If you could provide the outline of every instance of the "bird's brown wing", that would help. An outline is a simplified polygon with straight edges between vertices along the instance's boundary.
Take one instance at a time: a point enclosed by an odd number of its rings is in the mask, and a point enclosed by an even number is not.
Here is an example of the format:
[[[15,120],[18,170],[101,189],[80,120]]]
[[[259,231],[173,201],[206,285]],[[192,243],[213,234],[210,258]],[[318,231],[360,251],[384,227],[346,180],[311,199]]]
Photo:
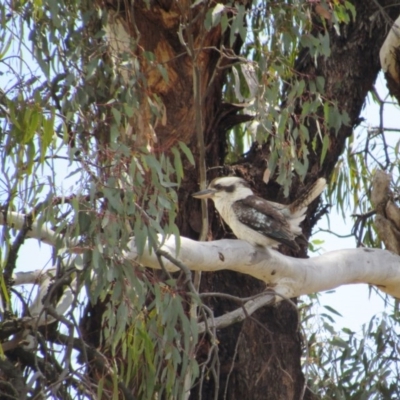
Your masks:
[[[263,235],[268,237],[280,243],[287,245],[293,249],[298,250],[299,248],[296,242],[294,241],[295,235],[291,232],[289,223],[283,215],[267,201],[255,195],[253,196],[249,196],[244,199],[236,201],[232,206],[239,221],[247,226]]]

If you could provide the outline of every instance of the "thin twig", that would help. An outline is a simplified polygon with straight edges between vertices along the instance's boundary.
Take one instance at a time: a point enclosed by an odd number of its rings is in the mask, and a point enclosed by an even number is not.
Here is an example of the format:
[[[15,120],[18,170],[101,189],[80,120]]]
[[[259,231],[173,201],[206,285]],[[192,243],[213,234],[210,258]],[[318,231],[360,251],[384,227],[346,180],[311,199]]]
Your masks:
[[[225,386],[223,399],[225,400],[227,399],[227,395],[230,377],[234,369],[235,364],[235,360],[237,356],[238,352],[239,345],[241,341],[243,334],[243,325],[236,341],[236,342],[229,371],[227,375],[226,382]]]

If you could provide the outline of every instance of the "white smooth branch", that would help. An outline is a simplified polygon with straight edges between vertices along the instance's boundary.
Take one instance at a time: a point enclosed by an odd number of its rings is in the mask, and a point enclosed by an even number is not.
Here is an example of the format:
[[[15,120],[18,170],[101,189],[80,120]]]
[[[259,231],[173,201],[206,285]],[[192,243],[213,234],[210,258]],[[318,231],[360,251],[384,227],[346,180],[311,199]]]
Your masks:
[[[370,284],[395,297],[400,298],[400,257],[386,250],[364,248],[340,250],[327,253],[323,255],[305,259],[294,258],[283,255],[275,250],[252,246],[245,241],[228,239],[208,242],[198,242],[181,236],[181,248],[177,259],[186,265],[190,270],[205,271],[216,271],[226,269],[247,274],[263,281],[274,289],[276,293],[286,297],[295,297],[331,289],[347,284],[360,283]],[[131,243],[131,250],[125,257],[152,268],[160,268],[156,255],[145,250],[144,254],[139,258],[135,248],[134,239]],[[161,248],[172,256],[176,258],[175,243],[175,237],[170,237]],[[177,271],[178,267],[164,258],[164,265],[168,271]],[[277,302],[282,299],[277,297]]]

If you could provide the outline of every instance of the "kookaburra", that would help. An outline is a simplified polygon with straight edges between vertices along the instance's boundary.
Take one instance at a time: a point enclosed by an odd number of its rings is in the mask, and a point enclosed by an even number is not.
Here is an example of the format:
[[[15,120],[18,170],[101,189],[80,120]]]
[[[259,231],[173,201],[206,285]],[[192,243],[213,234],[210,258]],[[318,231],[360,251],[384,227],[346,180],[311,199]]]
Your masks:
[[[320,178],[300,197],[289,205],[285,205],[269,201],[255,195],[245,180],[237,177],[221,177],[213,180],[205,190],[192,194],[197,198],[210,198],[214,201],[216,209],[238,238],[246,241],[255,246],[276,247],[280,244],[284,244],[298,251],[299,247],[295,241],[296,237],[302,234],[299,224],[304,220],[308,205],[319,196],[326,186],[325,178]]]

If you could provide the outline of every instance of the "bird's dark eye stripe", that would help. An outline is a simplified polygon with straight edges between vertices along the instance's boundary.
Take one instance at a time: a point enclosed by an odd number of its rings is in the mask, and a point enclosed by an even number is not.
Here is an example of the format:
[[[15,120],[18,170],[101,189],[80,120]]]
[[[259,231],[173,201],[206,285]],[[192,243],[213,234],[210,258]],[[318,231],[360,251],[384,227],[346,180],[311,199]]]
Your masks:
[[[228,186],[224,186],[220,184],[217,184],[212,187],[215,189],[220,191],[224,190],[223,191],[230,193],[234,192],[235,188],[235,185],[233,184]]]

